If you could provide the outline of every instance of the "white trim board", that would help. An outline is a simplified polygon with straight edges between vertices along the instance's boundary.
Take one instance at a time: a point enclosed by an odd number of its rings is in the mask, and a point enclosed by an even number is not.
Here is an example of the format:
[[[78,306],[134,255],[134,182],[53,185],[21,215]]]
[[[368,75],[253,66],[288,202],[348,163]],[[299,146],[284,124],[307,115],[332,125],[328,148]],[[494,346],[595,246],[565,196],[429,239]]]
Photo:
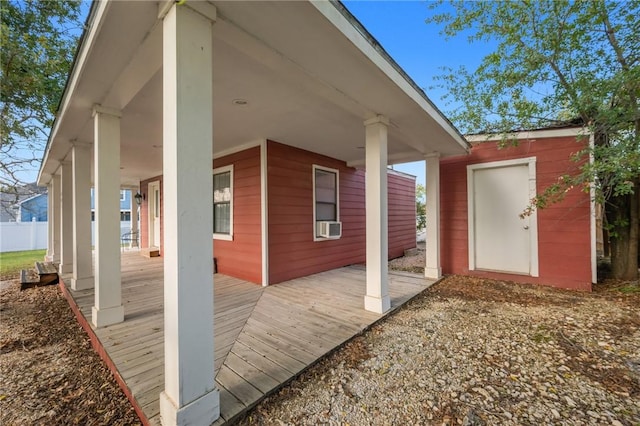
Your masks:
[[[572,127],[574,128],[554,129],[547,129],[523,131],[508,133],[508,138],[519,140],[523,140],[541,138],[566,137],[586,136],[590,134],[587,129],[582,127]],[[502,134],[476,134],[474,135],[467,135],[465,136],[468,142],[473,143],[495,141],[504,139]]]
[[[42,164],[38,173],[37,182],[40,185],[45,185],[51,180],[51,176],[46,181],[43,172],[43,165],[50,161],[49,156],[51,145],[58,134],[60,122],[67,112],[72,94],[74,93],[77,87],[80,76],[83,72],[86,65],[87,59],[96,42],[96,36],[103,22],[103,18],[107,9],[111,4],[108,2],[95,2],[95,10],[90,8],[90,15],[86,24],[88,28],[81,41],[83,43],[79,46],[77,56],[72,65],[71,75],[69,76],[67,84],[64,89],[58,111],[52,127],[42,160]]]
[[[247,150],[253,148],[261,146],[267,140],[263,139],[264,140],[253,141],[238,145],[228,149],[224,150],[218,152],[213,154],[213,159],[219,159],[226,156]]]
[[[230,174],[230,223],[229,225],[230,233],[228,234],[213,233],[213,239],[216,240],[233,241],[233,237],[234,231],[233,224],[234,206],[235,202],[234,197],[234,170],[233,163],[229,165],[220,167],[213,169],[212,174],[212,179],[215,174],[219,174],[229,172]]]
[[[591,258],[591,276],[592,284],[597,283],[597,247],[596,234],[597,230],[596,217],[596,191],[595,182],[591,182],[589,187],[590,201],[590,236]],[[590,151],[589,162],[593,163],[594,159],[593,155],[593,151],[595,144],[594,135],[591,133],[589,140]]]
[[[148,240],[148,247],[151,248],[156,247],[160,249],[162,248],[163,242],[161,236],[162,225],[160,225],[160,235],[157,236],[160,243],[157,247],[155,244],[155,229],[154,225],[155,217],[155,209],[157,208],[159,213],[158,218],[159,221],[163,220],[161,212],[162,201],[162,187],[159,179],[147,183],[147,204]],[[156,201],[154,197],[154,193],[156,186],[159,192],[158,204],[156,207]]]
[[[269,286],[269,255],[268,232],[268,188],[267,184],[268,168],[267,143],[266,139],[260,142],[260,155],[261,199],[261,266],[262,286]]]
[[[329,241],[334,239],[330,238],[317,237],[316,205],[316,181],[315,183],[316,170],[322,170],[328,172],[335,173],[336,177],[336,221],[339,222],[340,220],[340,185],[339,170],[315,164],[312,164],[312,189],[313,211],[313,242],[325,241]]]
[[[411,174],[392,169],[388,168],[387,169],[387,174],[389,175],[393,175],[410,179],[416,180],[416,176]]]
[[[524,158],[475,164],[467,166],[467,195],[468,225],[468,266],[470,271],[477,270],[476,265],[475,240],[476,230],[476,225],[474,216],[475,196],[474,171],[495,168],[501,168],[520,165],[528,165],[529,199],[535,198],[536,194],[536,157],[528,157]],[[529,225],[530,235],[529,245],[530,253],[530,271],[528,275],[535,277],[539,276],[538,232],[537,214],[537,210],[534,209],[530,216],[530,221]],[[508,271],[495,271],[506,273],[515,273]]]

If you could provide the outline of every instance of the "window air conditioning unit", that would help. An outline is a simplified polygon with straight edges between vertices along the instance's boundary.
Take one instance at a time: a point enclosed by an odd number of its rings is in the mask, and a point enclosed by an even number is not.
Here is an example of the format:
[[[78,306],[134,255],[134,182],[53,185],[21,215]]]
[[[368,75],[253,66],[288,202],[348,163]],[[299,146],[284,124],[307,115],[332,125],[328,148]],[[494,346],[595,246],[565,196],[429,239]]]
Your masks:
[[[341,237],[342,223],[333,221],[318,221],[317,224],[317,236],[324,238],[333,239],[337,239]]]

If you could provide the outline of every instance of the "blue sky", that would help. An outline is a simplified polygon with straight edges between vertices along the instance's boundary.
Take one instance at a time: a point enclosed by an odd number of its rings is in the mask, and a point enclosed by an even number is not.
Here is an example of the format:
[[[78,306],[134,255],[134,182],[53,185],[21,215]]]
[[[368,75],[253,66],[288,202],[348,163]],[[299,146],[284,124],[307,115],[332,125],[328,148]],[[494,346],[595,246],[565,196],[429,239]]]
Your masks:
[[[442,98],[444,94],[443,90],[431,88],[436,84],[434,77],[442,73],[441,66],[456,68],[462,65],[472,69],[478,66],[483,58],[488,53],[488,47],[477,42],[470,46],[465,36],[459,36],[454,39],[447,40],[439,33],[442,28],[438,25],[425,23],[425,19],[435,13],[429,6],[430,2],[424,1],[343,1],[345,5],[395,60],[427,94],[437,107],[445,113],[452,108],[447,106]],[[397,170],[416,175],[418,183],[425,184],[425,170],[424,161],[393,166]],[[449,7],[441,4],[440,8]]]

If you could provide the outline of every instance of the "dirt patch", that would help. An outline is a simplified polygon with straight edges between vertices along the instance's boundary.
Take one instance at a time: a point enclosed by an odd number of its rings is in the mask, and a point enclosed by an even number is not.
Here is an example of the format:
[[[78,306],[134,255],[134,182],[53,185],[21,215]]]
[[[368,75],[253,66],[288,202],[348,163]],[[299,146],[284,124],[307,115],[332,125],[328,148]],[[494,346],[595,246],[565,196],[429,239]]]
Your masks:
[[[606,365],[611,363],[612,354],[606,351],[588,350],[577,342],[566,336],[562,331],[557,331],[557,340],[558,344],[563,350],[567,356],[568,364],[573,371],[583,375],[594,381],[599,383],[610,392],[623,395],[628,395],[635,398],[640,396],[640,375],[635,374],[632,369]],[[624,365],[626,360],[622,359],[617,359],[617,364]],[[608,359],[609,362],[605,364],[603,361]]]
[[[595,296],[601,298],[610,300],[616,303],[634,308],[640,307],[640,281],[631,282],[611,279],[607,279],[592,286],[592,289]]]
[[[365,361],[371,358],[371,353],[366,343],[363,338],[359,337],[350,342],[342,349],[344,353],[344,361],[346,366],[350,368],[354,368],[358,366],[361,362]]]
[[[433,288],[432,295],[448,298],[458,298],[470,301],[480,301],[502,303],[510,303],[527,306],[555,305],[559,307],[573,306],[584,301],[589,295],[567,290],[563,290],[547,287],[537,286],[529,284],[522,284],[509,281],[503,281],[474,277],[464,277],[463,281],[457,276],[448,276]]]
[[[15,280],[4,286],[0,294],[0,378],[0,425],[47,425],[56,424],[79,425],[134,425],[140,423],[133,409],[102,361],[92,349],[86,334],[78,324],[67,303],[57,286],[42,287],[19,291],[19,282]]]

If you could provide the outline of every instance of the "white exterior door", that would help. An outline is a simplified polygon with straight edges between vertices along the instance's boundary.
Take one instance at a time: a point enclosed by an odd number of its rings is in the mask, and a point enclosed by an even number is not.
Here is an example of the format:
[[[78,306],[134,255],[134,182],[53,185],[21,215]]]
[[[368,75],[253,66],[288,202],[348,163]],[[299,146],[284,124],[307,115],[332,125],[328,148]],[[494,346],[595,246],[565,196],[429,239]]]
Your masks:
[[[488,270],[538,276],[537,248],[537,217],[535,213],[529,216],[520,217],[535,193],[535,159],[522,159],[468,166],[469,214],[469,264],[471,270]]]
[[[160,226],[161,220],[160,216],[161,212],[160,205],[161,207],[160,196],[160,188],[159,181],[149,183],[149,210],[148,214],[149,218],[149,246],[160,248]]]

